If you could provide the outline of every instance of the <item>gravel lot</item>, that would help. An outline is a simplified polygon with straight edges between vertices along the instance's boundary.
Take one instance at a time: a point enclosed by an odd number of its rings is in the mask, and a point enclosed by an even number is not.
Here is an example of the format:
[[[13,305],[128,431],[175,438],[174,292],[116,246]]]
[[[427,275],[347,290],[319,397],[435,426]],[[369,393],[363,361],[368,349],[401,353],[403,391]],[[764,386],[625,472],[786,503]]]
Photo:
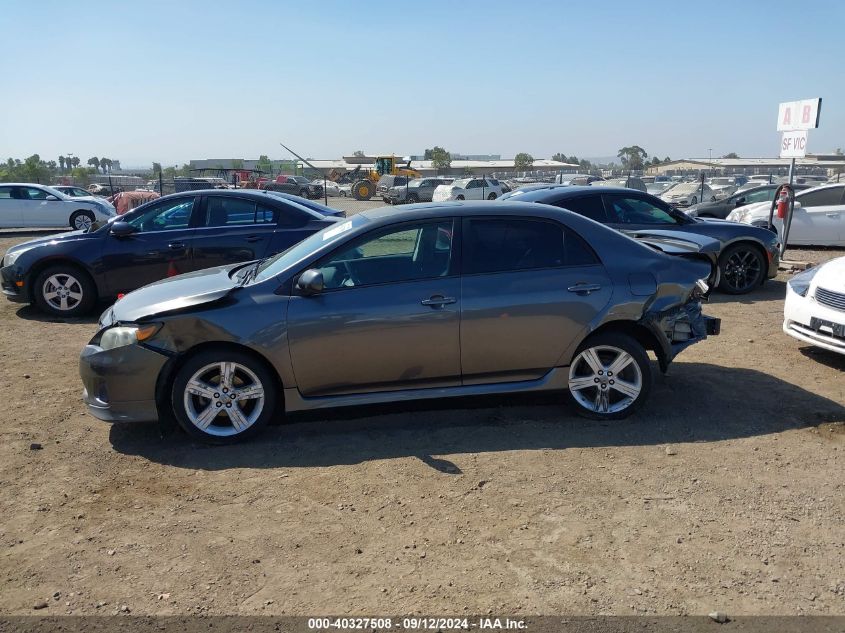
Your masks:
[[[845,614],[845,500],[842,475],[845,470],[845,358],[807,347],[781,333],[784,276],[739,300],[716,295],[705,311],[723,319],[723,334],[685,351],[666,377],[658,377],[650,404],[629,421],[607,424],[578,419],[555,397],[490,398],[325,412],[292,418],[250,443],[225,449],[195,445],[176,431],[161,437],[157,425],[110,426],[87,416],[81,401],[76,357],[95,329],[95,318],[60,323],[0,299],[0,383],[7,412],[0,445],[0,552],[0,613],[25,614],[45,600],[41,614],[111,614],[126,609],[133,614],[260,613],[448,614],[488,613],[703,614],[717,609],[732,614]],[[843,255],[843,250],[790,252],[793,258],[820,261]],[[0,253],[24,236],[0,233]]]

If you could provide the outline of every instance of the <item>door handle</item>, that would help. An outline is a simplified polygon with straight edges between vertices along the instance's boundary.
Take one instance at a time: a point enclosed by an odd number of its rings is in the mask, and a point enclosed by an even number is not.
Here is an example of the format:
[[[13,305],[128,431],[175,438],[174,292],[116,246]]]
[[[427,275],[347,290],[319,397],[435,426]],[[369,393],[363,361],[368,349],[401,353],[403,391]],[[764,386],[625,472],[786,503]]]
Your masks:
[[[452,297],[445,297],[441,295],[435,295],[427,299],[420,300],[421,305],[435,307],[441,307],[445,305],[456,303],[456,299]]]
[[[601,286],[597,284],[589,284],[579,283],[575,285],[568,287],[567,290],[574,293],[587,295],[595,291],[601,290]]]
[[[831,218],[835,218],[839,217],[840,213],[838,212],[829,212],[825,214],[826,216]]]
[[[172,250],[178,250],[186,248],[184,242],[174,242],[168,244],[168,248]]]
[[[246,238],[246,242],[250,243],[254,243],[263,240],[264,238],[263,236],[251,235],[253,236],[249,236]]]

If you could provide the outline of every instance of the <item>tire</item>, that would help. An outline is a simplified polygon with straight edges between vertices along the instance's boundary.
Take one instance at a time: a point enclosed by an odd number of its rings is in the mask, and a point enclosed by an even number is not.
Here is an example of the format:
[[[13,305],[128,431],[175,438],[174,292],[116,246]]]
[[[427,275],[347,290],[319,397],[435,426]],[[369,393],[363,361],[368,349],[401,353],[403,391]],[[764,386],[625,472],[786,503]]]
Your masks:
[[[487,196],[487,200],[495,200],[497,197],[495,193],[491,193]]]
[[[420,201],[417,194],[409,194],[406,200],[406,203],[410,204],[414,204]]]
[[[306,199],[310,199],[309,191],[306,189],[302,190],[300,190],[299,195],[299,196],[304,198]]]
[[[73,212],[69,219],[69,224],[72,229],[77,230],[88,230],[95,221],[95,217],[92,212],[83,210]]]
[[[74,266],[60,264],[49,267],[41,272],[35,279],[32,289],[33,300],[40,310],[51,315],[63,317],[78,317],[89,313],[97,303],[97,288],[90,276],[82,270]]]
[[[364,180],[355,183],[352,188],[352,194],[356,200],[363,201],[369,201],[375,192],[375,187],[368,180]]]
[[[276,411],[277,382],[271,371],[265,365],[250,354],[221,347],[200,352],[192,356],[184,363],[175,376],[171,393],[171,404],[176,420],[189,436],[210,444],[231,444],[253,437],[266,427]],[[227,385],[221,373],[224,366],[232,373]],[[242,397],[230,398],[233,394],[242,396],[247,388],[251,389],[250,396],[261,394],[256,397]]]
[[[344,190],[340,190],[339,195],[341,197],[347,197],[346,191]]]
[[[716,197],[711,197],[710,201],[712,202],[716,202],[717,201]]]
[[[607,332],[588,337],[578,349],[569,369],[569,395],[578,414],[591,419],[608,420],[622,419],[634,413],[647,399],[651,390],[653,376],[647,352],[639,342],[624,333]],[[617,362],[626,362],[619,371],[610,371]]]
[[[723,292],[733,295],[745,294],[762,284],[766,276],[766,262],[765,258],[758,248],[751,244],[742,243],[732,245],[721,254],[719,259],[720,277],[719,287]]]
[[[456,200],[462,201],[466,199],[465,198],[463,195],[458,195],[457,197],[456,195]]]
[[[694,197],[691,199],[690,206],[693,205],[697,204],[698,201],[696,197]]]

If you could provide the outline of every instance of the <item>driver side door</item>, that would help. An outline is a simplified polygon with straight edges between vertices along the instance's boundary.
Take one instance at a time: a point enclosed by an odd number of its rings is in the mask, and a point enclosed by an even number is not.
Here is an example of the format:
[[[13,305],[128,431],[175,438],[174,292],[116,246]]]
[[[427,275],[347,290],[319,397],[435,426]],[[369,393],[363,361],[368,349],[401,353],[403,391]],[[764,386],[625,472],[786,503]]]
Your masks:
[[[289,302],[287,318],[290,353],[299,390],[305,397],[460,385],[460,345],[459,341],[460,281],[455,265],[453,218],[404,223],[374,230],[345,244],[310,268],[321,271],[325,290],[309,297],[294,293]]]
[[[195,232],[193,220],[194,210],[197,206],[197,196],[187,195],[161,201],[138,209],[128,217],[124,216],[124,221],[136,229],[132,234],[120,237],[109,234],[103,252],[102,265],[109,294],[115,295],[131,291],[153,282],[183,273],[191,271],[192,243]]]

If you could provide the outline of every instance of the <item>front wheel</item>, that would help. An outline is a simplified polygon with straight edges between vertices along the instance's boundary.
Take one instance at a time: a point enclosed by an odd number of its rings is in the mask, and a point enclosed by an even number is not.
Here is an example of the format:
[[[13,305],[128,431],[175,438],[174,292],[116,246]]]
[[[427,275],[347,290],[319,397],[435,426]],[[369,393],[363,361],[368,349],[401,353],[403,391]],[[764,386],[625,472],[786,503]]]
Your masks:
[[[97,302],[97,289],[90,277],[83,271],[71,266],[58,265],[47,268],[36,277],[32,290],[34,302],[43,311],[54,316],[69,317],[76,317],[81,316],[91,311]]]
[[[693,205],[697,204],[698,201],[696,197],[693,197],[691,200],[690,205]]]
[[[191,436],[207,443],[226,444],[242,440],[257,434],[266,426],[274,414],[276,402],[276,385],[271,373],[264,365],[249,354],[224,348],[219,350],[208,350],[192,356],[177,373],[172,389],[171,402],[176,419],[182,428]]]
[[[630,415],[639,408],[648,397],[653,379],[651,368],[646,350],[633,338],[622,333],[608,332],[589,337],[579,348],[570,366],[568,386],[570,395],[575,404],[578,414],[593,419],[621,419]]]
[[[488,200],[495,200],[497,196],[496,195],[495,193],[490,193],[487,197]]]
[[[746,294],[762,283],[765,277],[765,259],[758,249],[749,244],[736,244],[726,249],[720,257],[719,262],[721,280],[719,286],[721,290],[729,294]]]
[[[456,195],[456,200],[461,201],[465,200],[465,197],[462,195],[458,195],[457,197]]]
[[[409,194],[406,200],[406,203],[411,204],[413,204],[419,202],[419,198],[418,198],[417,194]]]
[[[70,217],[69,222],[71,228],[77,230],[82,230],[86,231],[90,229],[95,220],[94,214],[89,211],[80,211],[82,210],[74,212]]]

